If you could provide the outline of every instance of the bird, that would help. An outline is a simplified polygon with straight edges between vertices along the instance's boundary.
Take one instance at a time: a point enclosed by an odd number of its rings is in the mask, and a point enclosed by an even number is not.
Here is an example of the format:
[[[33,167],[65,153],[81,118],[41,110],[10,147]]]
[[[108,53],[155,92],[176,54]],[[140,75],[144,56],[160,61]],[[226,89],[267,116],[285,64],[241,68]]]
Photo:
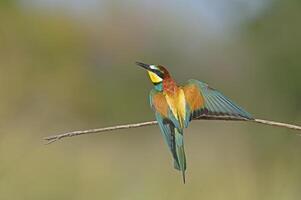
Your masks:
[[[165,67],[161,65],[147,64],[140,62],[136,62],[137,65],[145,69],[154,87],[150,92],[149,97],[150,106],[155,113],[155,117],[158,123],[160,130],[172,156],[174,168],[182,173],[183,184],[186,182],[185,173],[187,167],[186,162],[186,157],[184,147],[184,129],[187,128],[192,120],[200,119],[229,120],[254,120],[254,118],[246,111],[221,93],[204,82],[193,79],[188,80],[187,85],[179,86]]]

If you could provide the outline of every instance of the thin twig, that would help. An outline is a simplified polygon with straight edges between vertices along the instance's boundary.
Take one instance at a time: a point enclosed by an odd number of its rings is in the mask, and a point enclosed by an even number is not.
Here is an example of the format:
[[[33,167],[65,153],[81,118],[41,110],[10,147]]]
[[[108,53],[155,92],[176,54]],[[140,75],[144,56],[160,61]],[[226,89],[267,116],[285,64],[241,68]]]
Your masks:
[[[260,119],[256,119],[252,122],[254,122],[267,125],[281,127],[285,128],[292,129],[296,130],[301,131],[301,127],[300,126],[284,123],[278,122],[266,120]]]
[[[136,123],[132,124],[120,125],[109,127],[93,129],[78,131],[74,131],[61,134],[57,135],[50,136],[43,138],[48,142],[45,144],[50,144],[59,140],[63,138],[89,134],[104,132],[122,129],[138,128],[139,127],[149,126],[156,125],[158,121],[147,121],[149,122]],[[289,124],[271,121],[269,120],[256,119],[252,120],[246,120],[246,121],[258,123],[273,126],[286,128],[301,131],[301,127],[296,125]],[[204,118],[202,119],[211,120],[220,120],[220,119],[214,118]],[[228,120],[226,119],[222,119],[223,120]]]
[[[90,129],[86,130],[78,131],[67,132],[62,134],[50,136],[43,138],[48,142],[45,144],[50,144],[59,140],[66,137],[72,137],[82,135],[97,133],[110,131],[122,129],[136,128],[145,126],[149,126],[157,124],[157,121],[148,121],[150,122],[145,122],[132,124],[120,125],[109,127],[102,128]]]

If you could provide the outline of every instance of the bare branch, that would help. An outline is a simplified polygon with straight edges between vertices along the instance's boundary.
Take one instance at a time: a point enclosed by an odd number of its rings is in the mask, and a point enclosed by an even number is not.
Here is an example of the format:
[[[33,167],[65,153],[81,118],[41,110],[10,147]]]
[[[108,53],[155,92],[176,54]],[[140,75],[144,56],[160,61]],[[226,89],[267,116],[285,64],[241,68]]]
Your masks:
[[[150,122],[145,122],[132,124],[120,125],[109,127],[101,128],[91,129],[80,131],[74,131],[52,136],[46,137],[43,139],[47,141],[46,145],[47,144],[50,144],[59,140],[66,137],[70,137],[82,135],[97,133],[110,131],[122,129],[136,128],[145,126],[149,126],[157,124],[157,121],[148,121]]]
[[[78,131],[74,131],[61,134],[57,135],[50,136],[43,138],[48,142],[45,144],[50,144],[59,140],[63,138],[89,134],[104,132],[122,129],[138,128],[140,127],[156,125],[158,121],[150,121],[146,122],[136,123],[132,124],[120,125],[109,127],[93,129]],[[296,125],[289,124],[260,119],[248,120],[241,119],[219,118],[203,118],[203,120],[225,120],[244,121],[253,122],[272,126],[281,127],[301,131],[301,127]]]
[[[278,122],[266,120],[260,119],[254,119],[254,121],[252,122],[254,122],[267,125],[273,126],[286,128],[291,129],[297,130],[301,131],[301,127],[296,125],[289,124]]]

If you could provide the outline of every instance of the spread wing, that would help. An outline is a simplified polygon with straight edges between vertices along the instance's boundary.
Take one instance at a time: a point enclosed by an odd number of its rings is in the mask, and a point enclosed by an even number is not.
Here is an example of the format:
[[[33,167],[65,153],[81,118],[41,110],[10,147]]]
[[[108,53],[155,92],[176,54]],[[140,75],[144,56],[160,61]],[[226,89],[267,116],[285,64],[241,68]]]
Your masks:
[[[242,108],[237,105],[232,101],[218,91],[210,87],[205,83],[195,80],[189,80],[187,86],[186,84],[183,88],[185,95],[186,101],[188,105],[187,112],[187,116],[189,116],[190,120],[195,119],[212,119],[235,120],[253,120],[252,116]]]

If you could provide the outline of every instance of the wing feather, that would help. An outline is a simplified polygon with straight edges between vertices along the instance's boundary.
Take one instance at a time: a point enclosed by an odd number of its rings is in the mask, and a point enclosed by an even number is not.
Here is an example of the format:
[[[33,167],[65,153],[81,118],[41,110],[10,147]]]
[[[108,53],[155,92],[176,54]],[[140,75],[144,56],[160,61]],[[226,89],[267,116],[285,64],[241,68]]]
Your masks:
[[[174,161],[174,167],[179,170],[181,169],[181,168],[177,151],[176,139],[176,135],[179,131],[176,126],[179,126],[177,121],[169,108],[168,104],[165,97],[164,97],[163,93],[155,90],[152,90],[150,94],[150,103],[156,114],[156,119],[160,128],[161,132],[162,135],[166,144],[167,144],[170,151],[173,157]],[[177,122],[177,124],[174,123]]]
[[[237,105],[232,101],[218,91],[210,87],[205,83],[195,80],[189,80],[188,84],[182,88],[184,89],[185,97],[189,108],[187,112],[191,117],[191,119],[219,119],[240,120],[253,120],[252,116],[242,108]]]
[[[153,89],[150,93],[150,102],[151,106],[154,110],[162,115],[162,116],[167,117],[168,117],[169,111],[169,107],[165,97],[162,92],[159,92]]]

